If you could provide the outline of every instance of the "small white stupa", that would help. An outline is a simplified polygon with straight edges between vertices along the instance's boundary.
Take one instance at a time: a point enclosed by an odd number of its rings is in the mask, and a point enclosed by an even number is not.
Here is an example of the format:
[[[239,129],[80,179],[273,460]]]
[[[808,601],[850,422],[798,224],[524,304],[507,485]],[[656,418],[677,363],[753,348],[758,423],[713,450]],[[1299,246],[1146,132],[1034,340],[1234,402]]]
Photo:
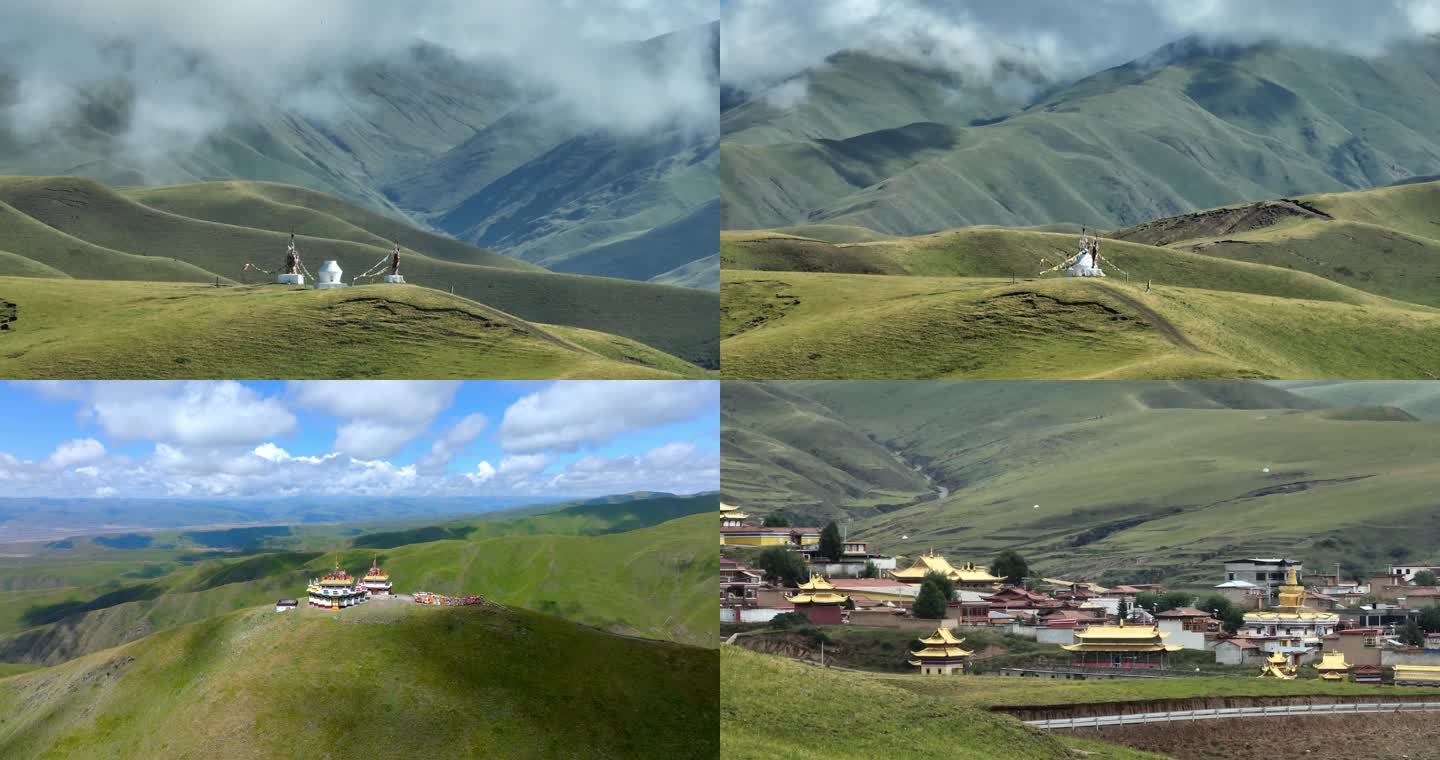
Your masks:
[[[317,276],[318,280],[315,286],[318,289],[342,288],[347,286],[341,279],[343,273],[337,262],[333,260],[326,260],[320,269]]]
[[[1106,277],[1104,271],[1100,268],[1098,261],[1100,252],[1098,238],[1092,239],[1082,234],[1079,251],[1071,260],[1071,266],[1066,270],[1069,277]]]

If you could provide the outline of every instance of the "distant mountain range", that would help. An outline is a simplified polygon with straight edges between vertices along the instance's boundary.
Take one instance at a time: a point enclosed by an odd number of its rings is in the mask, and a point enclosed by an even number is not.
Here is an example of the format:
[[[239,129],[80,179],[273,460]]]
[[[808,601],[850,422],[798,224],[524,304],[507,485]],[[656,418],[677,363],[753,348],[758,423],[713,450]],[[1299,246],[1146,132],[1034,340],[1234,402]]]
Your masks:
[[[552,102],[520,91],[500,72],[461,61],[442,49],[417,45],[407,58],[350,71],[347,78],[354,99],[341,116],[318,119],[265,103],[236,103],[235,111],[248,114],[182,154],[137,163],[123,148],[135,95],[126,86],[102,87],[81,94],[84,103],[73,120],[36,142],[0,128],[0,175],[82,175],[114,185],[152,185],[235,179],[281,182],[333,193],[391,215],[426,224],[459,239],[556,270],[717,289],[716,255],[718,138],[714,130],[661,126],[642,134],[621,134],[577,124]],[[644,50],[664,45],[696,50],[718,75],[718,22],[636,44]],[[5,76],[0,52],[0,108],[15,98],[16,79]]]
[[[892,235],[909,235],[980,223],[1013,226],[1072,223],[1112,229],[1203,208],[1284,196],[1372,188],[1440,174],[1440,42],[1410,45],[1373,60],[1330,50],[1277,45],[1217,48],[1187,38],[1140,59],[1048,90],[1019,105],[997,96],[994,87],[962,82],[947,73],[846,52],[801,75],[808,93],[796,106],[774,96],[775,90],[724,93],[722,120],[722,225],[729,229],[763,229],[824,222],[865,227]]]

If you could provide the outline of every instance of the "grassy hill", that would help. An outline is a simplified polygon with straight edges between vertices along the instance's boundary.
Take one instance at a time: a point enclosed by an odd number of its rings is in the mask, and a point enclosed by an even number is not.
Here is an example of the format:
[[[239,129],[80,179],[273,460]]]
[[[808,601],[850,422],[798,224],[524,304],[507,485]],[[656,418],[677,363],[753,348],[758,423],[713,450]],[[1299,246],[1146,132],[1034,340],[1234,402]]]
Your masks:
[[[374,285],[322,291],[264,285],[216,288],[211,285],[0,277],[0,297],[16,306],[15,317],[0,338],[6,376],[13,378],[334,378],[367,377],[561,378],[570,377],[632,378],[701,377],[707,372],[675,357],[621,336],[566,326],[534,324],[460,296],[411,285]]]
[[[1300,556],[1314,567],[1339,562],[1366,572],[1398,558],[1424,555],[1437,537],[1430,528],[1437,503],[1429,485],[1438,474],[1429,443],[1440,433],[1437,424],[1387,406],[1397,389],[1353,387],[1334,404],[1266,383],[783,383],[782,390],[821,407],[854,438],[864,436],[923,469],[949,494],[877,515],[862,496],[830,509],[770,473],[771,463],[742,449],[725,451],[725,498],[732,499],[728,482],[765,477],[771,489],[769,504],[798,514],[857,517],[849,532],[884,551],[905,554],[935,547],[955,560],[986,561],[1001,549],[1015,548],[1048,573],[1140,580],[1140,574],[1179,583],[1211,584],[1225,555]],[[767,424],[770,408],[757,404],[753,416],[739,396],[726,416],[725,435]]]
[[[1428,337],[1440,331],[1440,238],[1434,238],[1428,210],[1440,195],[1440,183],[1426,183],[1359,192],[1266,201],[1155,220],[1110,234],[1101,245],[1108,279],[1077,280],[1046,272],[1074,253],[1074,233],[981,226],[888,240],[868,229],[819,225],[772,230],[722,232],[722,351],[727,376],[738,378],[1328,378],[1436,378],[1440,368]]]
[[[149,633],[302,592],[305,583],[339,563],[352,570],[363,569],[377,554],[393,579],[397,592],[480,593],[493,600],[545,611],[614,632],[712,646],[717,628],[711,593],[716,567],[712,495],[706,498],[655,502],[647,508],[622,504],[598,508],[587,518],[575,511],[493,523],[480,520],[401,532],[390,530],[320,544],[277,550],[238,547],[202,553],[175,538],[130,550],[77,541],[73,548],[0,561],[0,661],[52,664],[133,640]],[[708,505],[703,513],[666,519]]]
[[[1318,289],[1359,303],[1177,287],[1066,278],[1012,283],[1007,280],[946,277],[897,277],[799,272],[724,271],[721,329],[723,370],[725,378],[937,379],[941,378],[1014,379],[1434,378],[1440,365],[1440,354],[1430,337],[1440,332],[1440,313],[1315,284]]]
[[[717,654],[712,650],[617,637],[545,615],[514,608],[427,608],[394,601],[332,614],[306,608],[282,614],[261,608],[214,617],[68,663],[0,681],[0,753],[8,757],[263,756],[275,757],[436,755],[455,754],[512,757],[634,756],[715,757]]]
[[[807,759],[892,757],[915,758],[1013,758],[1017,760],[1077,757],[1128,759],[1160,757],[1091,741],[1064,738],[1027,727],[1015,719],[993,714],[958,700],[915,693],[867,674],[825,670],[727,645],[720,651],[720,740],[723,757],[741,759],[782,756]],[[797,716],[795,704],[806,704],[804,718]]]
[[[450,291],[533,323],[562,325],[629,338],[697,364],[714,367],[717,362],[713,322],[717,299],[713,294],[668,286],[536,271],[536,267],[401,225],[364,210],[296,188],[240,183],[200,187],[119,192],[82,178],[0,178],[0,213],[16,217],[0,234],[0,249],[23,255],[75,278],[205,282],[268,281],[267,276],[240,272],[245,262],[278,269],[291,225],[296,230],[299,250],[312,271],[327,259],[335,259],[350,277],[365,272],[385,257],[391,237],[420,248],[403,254],[402,271],[410,283]]]
[[[1220,47],[1184,39],[1135,61],[1041,93],[1033,102],[985,118],[930,109],[884,107],[892,101],[936,102],[947,89],[924,72],[912,72],[886,88],[871,89],[864,56],[838,57],[804,76],[823,83],[792,109],[761,108],[762,94],[732,109],[722,123],[722,194],[726,229],[763,229],[817,223],[856,225],[892,234],[914,234],[981,223],[1014,226],[1067,222],[1114,228],[1194,210],[1285,195],[1372,188],[1440,171],[1440,91],[1440,45],[1431,40],[1367,60],[1319,47]],[[854,114],[855,129],[821,130],[823,113]]]

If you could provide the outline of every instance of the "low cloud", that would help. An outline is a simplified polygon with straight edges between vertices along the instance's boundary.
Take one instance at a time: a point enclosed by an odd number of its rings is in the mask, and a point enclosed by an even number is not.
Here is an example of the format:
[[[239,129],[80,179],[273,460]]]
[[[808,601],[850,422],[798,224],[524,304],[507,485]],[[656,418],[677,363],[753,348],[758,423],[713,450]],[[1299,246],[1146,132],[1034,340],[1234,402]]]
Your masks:
[[[625,433],[692,419],[705,411],[714,409],[718,401],[718,384],[713,382],[629,381],[571,381],[553,384],[539,392],[522,398],[507,409],[499,428],[500,442],[507,451],[521,454],[545,450],[572,451],[603,444]]]

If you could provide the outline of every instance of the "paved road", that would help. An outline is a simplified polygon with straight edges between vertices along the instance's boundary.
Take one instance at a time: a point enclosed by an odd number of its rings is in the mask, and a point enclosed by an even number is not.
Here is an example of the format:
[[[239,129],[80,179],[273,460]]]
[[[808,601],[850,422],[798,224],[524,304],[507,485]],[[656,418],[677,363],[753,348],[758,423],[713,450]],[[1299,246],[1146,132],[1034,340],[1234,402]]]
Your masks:
[[[1426,702],[1379,702],[1331,704],[1308,704],[1207,709],[1080,717],[1024,721],[1030,725],[1045,729],[1099,728],[1150,723],[1241,718],[1288,717],[1311,715],[1337,715],[1440,711],[1440,701]]]

